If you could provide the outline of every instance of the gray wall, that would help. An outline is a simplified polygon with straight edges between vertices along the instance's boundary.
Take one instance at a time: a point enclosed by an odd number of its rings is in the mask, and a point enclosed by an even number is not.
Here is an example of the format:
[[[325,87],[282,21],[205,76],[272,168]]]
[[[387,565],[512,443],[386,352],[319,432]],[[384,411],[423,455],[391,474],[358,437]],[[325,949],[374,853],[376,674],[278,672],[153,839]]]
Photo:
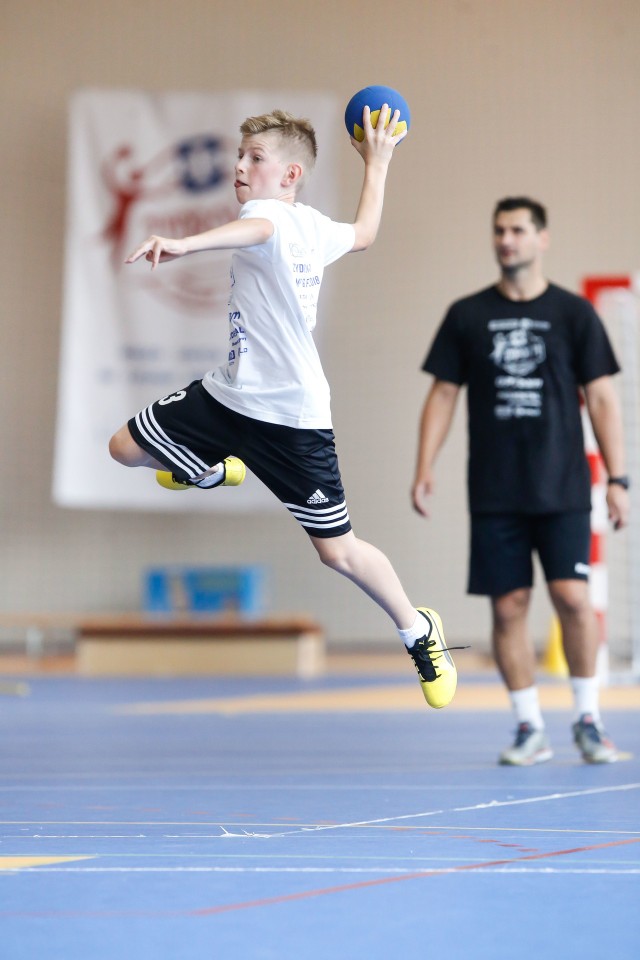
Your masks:
[[[490,212],[495,199],[510,192],[529,192],[549,204],[553,242],[548,258],[549,275],[574,290],[586,272],[628,272],[638,266],[640,120],[640,4],[635,0],[416,0],[410,2],[214,0],[25,0],[3,5],[2,104],[2,315],[1,324],[2,536],[0,609],[119,610],[138,607],[140,570],[149,563],[258,561],[271,563],[274,610],[309,611],[323,620],[333,641],[393,637],[392,625],[364,596],[318,564],[303,535],[284,513],[252,520],[228,516],[202,523],[201,517],[70,511],[53,506],[50,495],[57,383],[64,226],[67,98],[82,86],[217,91],[256,87],[331,90],[343,101],[366,83],[384,82],[401,90],[412,108],[413,130],[392,164],[381,236],[367,254],[342,259],[333,269],[331,303],[324,303],[326,368],[332,384],[335,425],[352,520],[357,533],[389,553],[413,600],[441,608],[451,638],[487,642],[486,601],[464,598],[467,528],[464,482],[464,416],[461,410],[438,468],[438,490],[431,522],[419,520],[408,506],[418,415],[429,381],[418,369],[436,325],[449,301],[489,282],[496,276],[490,249]],[[354,212],[362,166],[344,134],[341,215],[347,220]],[[536,602],[534,629],[544,637],[550,613],[541,591]]]

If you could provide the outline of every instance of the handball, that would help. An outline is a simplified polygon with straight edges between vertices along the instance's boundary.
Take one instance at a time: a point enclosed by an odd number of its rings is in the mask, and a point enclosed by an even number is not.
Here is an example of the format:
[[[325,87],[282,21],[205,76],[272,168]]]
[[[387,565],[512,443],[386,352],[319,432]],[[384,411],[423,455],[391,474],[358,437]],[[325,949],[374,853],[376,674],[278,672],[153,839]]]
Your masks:
[[[383,85],[373,85],[364,88],[356,93],[350,100],[345,110],[345,122],[347,130],[350,136],[359,141],[364,140],[363,117],[363,110],[365,106],[370,106],[372,127],[376,127],[381,109],[385,102],[390,108],[389,120],[396,109],[400,111],[400,116],[393,135],[399,135],[410,127],[410,112],[407,104],[403,97],[395,90]]]

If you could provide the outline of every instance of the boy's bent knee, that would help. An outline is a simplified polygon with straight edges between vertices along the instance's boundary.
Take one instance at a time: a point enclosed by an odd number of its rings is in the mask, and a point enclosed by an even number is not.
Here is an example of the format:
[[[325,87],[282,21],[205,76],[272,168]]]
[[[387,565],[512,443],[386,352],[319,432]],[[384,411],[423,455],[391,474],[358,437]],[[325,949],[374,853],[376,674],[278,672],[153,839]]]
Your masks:
[[[323,564],[339,572],[345,572],[350,568],[349,559],[353,545],[353,534],[346,534],[337,537],[325,538],[310,537],[313,543]]]

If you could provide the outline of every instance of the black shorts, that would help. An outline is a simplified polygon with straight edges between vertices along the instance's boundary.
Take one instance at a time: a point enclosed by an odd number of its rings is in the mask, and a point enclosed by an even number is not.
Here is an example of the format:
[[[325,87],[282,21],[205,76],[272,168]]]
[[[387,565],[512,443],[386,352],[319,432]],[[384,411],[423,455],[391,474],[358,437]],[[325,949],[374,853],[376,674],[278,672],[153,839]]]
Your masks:
[[[591,532],[589,511],[571,512],[539,515],[513,514],[474,514],[471,518],[471,548],[468,587],[469,594],[499,596],[520,588],[530,588],[533,584],[533,551],[538,554],[547,582],[559,579],[588,580],[589,572]]]
[[[240,414],[222,405],[205,390],[198,379],[185,388],[155,402],[129,421],[128,426],[135,441],[181,480],[192,480],[231,455],[239,457],[245,464],[287,508],[311,536],[325,538],[340,536],[351,529],[337,458],[333,430],[302,429],[264,422]]]

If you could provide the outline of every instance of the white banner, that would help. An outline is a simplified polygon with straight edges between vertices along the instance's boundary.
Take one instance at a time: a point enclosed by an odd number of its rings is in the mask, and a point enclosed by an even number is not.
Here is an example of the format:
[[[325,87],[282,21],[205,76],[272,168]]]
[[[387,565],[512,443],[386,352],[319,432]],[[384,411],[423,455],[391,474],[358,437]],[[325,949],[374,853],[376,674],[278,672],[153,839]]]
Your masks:
[[[344,133],[340,107],[331,95],[293,92],[163,93],[88,90],[77,93],[71,100],[68,175],[68,204],[64,296],[53,495],[55,502],[66,507],[165,510],[254,510],[280,507],[274,497],[251,475],[240,488],[174,493],[159,488],[151,471],[126,469],[109,459],[108,438],[142,407],[196,379],[225,359],[228,335],[227,310],[230,252],[203,253],[161,266],[152,273],[147,263],[124,266],[124,257],[152,233],[178,237],[200,232],[236,217],[239,209],[233,188],[233,166],[240,138],[239,126],[246,117],[280,108],[312,120],[319,143],[319,163],[301,198],[336,219],[343,219],[335,209],[337,136]]]

